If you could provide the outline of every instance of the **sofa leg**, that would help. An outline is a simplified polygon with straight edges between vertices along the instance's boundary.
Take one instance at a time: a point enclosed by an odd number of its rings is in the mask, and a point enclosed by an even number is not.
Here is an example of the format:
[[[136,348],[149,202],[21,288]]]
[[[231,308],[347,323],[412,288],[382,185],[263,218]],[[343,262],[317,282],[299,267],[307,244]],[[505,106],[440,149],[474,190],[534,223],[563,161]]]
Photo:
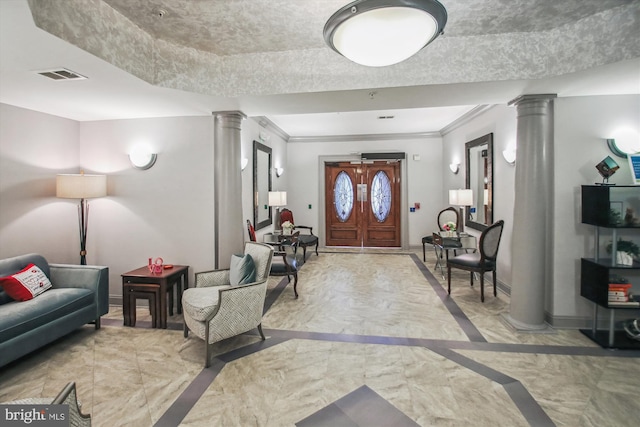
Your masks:
[[[101,319],[99,316],[95,321],[95,330],[96,330],[100,329],[101,325]]]
[[[187,325],[185,321],[184,323],[183,332],[184,338],[188,338],[188,334],[189,330]]]

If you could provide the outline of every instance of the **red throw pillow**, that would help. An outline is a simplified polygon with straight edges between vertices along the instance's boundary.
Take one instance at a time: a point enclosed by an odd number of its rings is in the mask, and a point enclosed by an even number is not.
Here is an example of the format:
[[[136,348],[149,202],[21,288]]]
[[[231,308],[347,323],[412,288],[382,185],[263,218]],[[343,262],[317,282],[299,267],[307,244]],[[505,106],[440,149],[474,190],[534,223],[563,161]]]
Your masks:
[[[0,278],[0,285],[9,296],[15,300],[20,301],[27,301],[44,292],[52,286],[51,282],[40,268],[33,264],[30,264],[22,270],[10,276]]]

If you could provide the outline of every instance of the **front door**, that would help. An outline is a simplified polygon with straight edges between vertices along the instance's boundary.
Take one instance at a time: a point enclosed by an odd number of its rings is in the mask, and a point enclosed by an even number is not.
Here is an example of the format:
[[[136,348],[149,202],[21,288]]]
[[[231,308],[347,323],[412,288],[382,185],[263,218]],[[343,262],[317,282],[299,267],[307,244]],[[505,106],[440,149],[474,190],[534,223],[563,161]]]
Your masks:
[[[378,161],[369,163],[353,162],[325,163],[326,246],[387,247],[399,247],[401,243],[400,234],[400,167],[398,161]]]

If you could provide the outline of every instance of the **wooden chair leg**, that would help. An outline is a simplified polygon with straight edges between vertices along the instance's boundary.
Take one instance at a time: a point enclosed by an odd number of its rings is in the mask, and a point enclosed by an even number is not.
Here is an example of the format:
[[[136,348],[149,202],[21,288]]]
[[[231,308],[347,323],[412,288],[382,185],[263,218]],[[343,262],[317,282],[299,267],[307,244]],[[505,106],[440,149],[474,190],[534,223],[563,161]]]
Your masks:
[[[422,243],[423,249],[423,262],[426,262],[426,247],[424,242]]]
[[[473,287],[474,285],[474,273],[472,272],[470,272],[470,286]]]
[[[494,269],[492,273],[493,279],[493,285],[494,293],[494,297],[497,297],[497,290],[496,283],[497,281],[496,276],[496,272]]]
[[[450,296],[451,290],[451,268],[448,264],[447,268],[448,286],[448,293]]]
[[[262,340],[266,340],[265,336],[263,332],[261,324],[258,324],[257,328],[258,328],[259,333],[262,339]]]
[[[484,302],[484,273],[483,271],[480,275],[481,294],[481,302]]]
[[[298,280],[298,276],[296,272],[294,275],[294,290],[295,298],[298,298],[297,286]]]

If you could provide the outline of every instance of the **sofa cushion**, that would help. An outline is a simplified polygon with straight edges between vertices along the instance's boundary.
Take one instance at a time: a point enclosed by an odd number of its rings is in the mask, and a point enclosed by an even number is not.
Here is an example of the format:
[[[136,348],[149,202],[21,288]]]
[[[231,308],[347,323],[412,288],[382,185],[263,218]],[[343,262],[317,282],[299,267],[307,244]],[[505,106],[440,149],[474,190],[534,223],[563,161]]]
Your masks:
[[[0,277],[0,285],[10,297],[17,301],[27,301],[39,295],[52,287],[50,280],[39,267],[32,263],[20,271],[5,277]]]
[[[3,342],[81,309],[94,303],[95,294],[91,290],[80,288],[53,288],[34,299],[23,302],[15,302],[2,305],[0,312],[0,342]]]

